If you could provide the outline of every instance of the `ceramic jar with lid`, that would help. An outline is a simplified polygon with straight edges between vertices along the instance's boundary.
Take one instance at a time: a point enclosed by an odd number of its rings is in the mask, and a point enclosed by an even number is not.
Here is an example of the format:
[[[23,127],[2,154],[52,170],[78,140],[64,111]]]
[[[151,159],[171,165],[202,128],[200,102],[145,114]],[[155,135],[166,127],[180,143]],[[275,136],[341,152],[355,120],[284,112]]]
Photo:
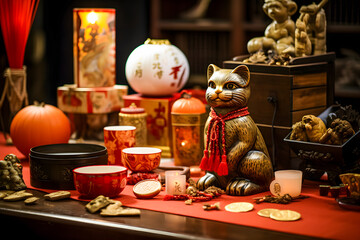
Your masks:
[[[135,126],[136,128],[136,146],[146,146],[147,144],[147,127],[146,120],[147,114],[145,113],[145,109],[140,107],[137,107],[135,103],[132,103],[129,107],[123,108],[122,108],[119,114],[119,125]]]

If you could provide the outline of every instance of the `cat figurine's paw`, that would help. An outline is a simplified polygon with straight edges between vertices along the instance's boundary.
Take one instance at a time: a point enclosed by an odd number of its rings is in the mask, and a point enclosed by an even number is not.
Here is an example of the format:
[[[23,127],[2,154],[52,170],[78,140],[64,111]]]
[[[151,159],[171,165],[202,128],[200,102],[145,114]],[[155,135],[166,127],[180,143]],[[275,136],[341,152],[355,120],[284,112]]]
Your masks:
[[[205,175],[198,180],[197,184],[197,188],[201,191],[205,190],[206,189],[211,186],[221,187],[220,186],[219,182],[217,178],[213,173],[207,172],[206,175]]]
[[[227,195],[240,196],[252,195],[264,191],[264,187],[258,185],[254,183],[247,179],[241,178],[236,178],[234,179],[228,183],[226,190]]]

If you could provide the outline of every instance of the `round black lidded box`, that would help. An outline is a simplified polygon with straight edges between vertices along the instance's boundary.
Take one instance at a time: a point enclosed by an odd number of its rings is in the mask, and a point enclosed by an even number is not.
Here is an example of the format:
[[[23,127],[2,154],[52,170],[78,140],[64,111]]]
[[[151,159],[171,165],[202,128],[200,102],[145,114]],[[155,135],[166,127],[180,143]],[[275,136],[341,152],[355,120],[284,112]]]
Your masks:
[[[30,182],[33,187],[48,189],[65,190],[75,189],[72,170],[78,167],[93,165],[107,165],[108,161],[107,149],[103,146],[95,144],[78,143],[74,144],[55,144],[39,146],[35,147],[30,150]]]

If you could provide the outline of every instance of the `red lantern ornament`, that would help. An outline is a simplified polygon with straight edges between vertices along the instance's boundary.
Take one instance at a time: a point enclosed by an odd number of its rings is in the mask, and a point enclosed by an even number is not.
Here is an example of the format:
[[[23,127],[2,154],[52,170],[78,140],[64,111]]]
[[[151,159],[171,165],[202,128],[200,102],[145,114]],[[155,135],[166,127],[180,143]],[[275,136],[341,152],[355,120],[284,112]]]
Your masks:
[[[14,144],[21,153],[28,157],[31,148],[36,146],[61,143],[67,143],[71,134],[71,129],[70,122],[66,115],[59,109],[51,105],[35,102],[34,105],[29,105],[18,112],[15,116],[10,127],[10,135]]]
[[[175,165],[190,166],[199,165],[201,160],[204,147],[204,125],[207,117],[205,105],[201,101],[185,91],[181,93],[182,97],[174,102],[171,113],[172,117],[172,125],[174,156]]]

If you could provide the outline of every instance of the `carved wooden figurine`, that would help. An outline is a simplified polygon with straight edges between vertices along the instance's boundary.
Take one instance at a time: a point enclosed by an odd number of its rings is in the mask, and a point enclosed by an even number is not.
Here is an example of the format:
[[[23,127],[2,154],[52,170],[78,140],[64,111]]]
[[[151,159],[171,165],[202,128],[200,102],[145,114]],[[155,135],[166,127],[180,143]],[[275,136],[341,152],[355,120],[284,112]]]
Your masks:
[[[295,45],[295,50],[296,56],[311,55],[311,51],[313,55],[323,54],[326,53],[326,19],[325,12],[323,7],[329,0],[322,0],[318,5],[314,3],[307,6],[302,6],[300,9],[300,15],[297,21],[297,28],[302,27],[302,25],[298,26],[298,22],[303,22],[306,26],[306,32],[311,42],[312,46],[309,45],[305,39],[304,34],[300,34],[296,36],[297,39]],[[310,54],[301,52],[301,50],[297,52],[296,49],[302,49],[302,41],[306,41],[306,52],[310,47]],[[299,42],[299,45],[296,43]]]
[[[208,87],[206,93],[206,100],[211,107],[211,111],[205,126],[205,141],[206,143],[203,157],[200,166],[203,170],[207,170],[207,174],[198,180],[197,186],[201,191],[210,186],[215,186],[226,189],[227,194],[234,195],[249,195],[261,192],[269,189],[269,185],[273,177],[273,170],[271,161],[263,138],[258,128],[250,116],[246,106],[250,96],[250,73],[248,68],[243,65],[237,67],[233,70],[227,69],[222,69],[212,64],[209,65],[207,74],[208,80]]]
[[[321,138],[325,133],[326,131],[326,127],[324,123],[320,118],[313,115],[305,115],[302,117],[302,121],[295,123],[292,127],[292,132],[289,139],[293,140],[302,141],[319,142]]]
[[[307,26],[309,19],[310,16],[301,14],[301,16],[297,19],[296,23],[295,38],[295,56],[299,57],[303,57],[309,55],[311,55],[312,49],[311,41],[307,33]]]
[[[248,52],[252,54],[262,50],[266,54],[268,50],[272,50],[279,54],[285,53],[293,55],[294,53],[294,45],[295,25],[290,16],[296,13],[297,9],[297,4],[291,0],[265,0],[263,7],[264,12],[274,21],[266,28],[265,32],[264,37],[257,37],[250,40],[247,45]]]

